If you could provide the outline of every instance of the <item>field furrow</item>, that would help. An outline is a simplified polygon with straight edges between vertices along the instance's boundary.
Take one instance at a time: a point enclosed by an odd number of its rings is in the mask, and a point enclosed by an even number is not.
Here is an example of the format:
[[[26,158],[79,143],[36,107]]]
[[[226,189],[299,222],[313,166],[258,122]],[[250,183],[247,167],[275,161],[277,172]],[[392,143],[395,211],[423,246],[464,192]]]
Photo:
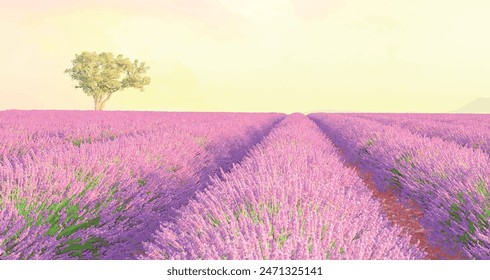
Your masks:
[[[490,200],[488,189],[490,169],[489,157],[486,153],[437,138],[430,138],[421,136],[399,127],[386,125],[369,120],[340,114],[313,114],[309,116],[341,147],[346,151],[346,157],[365,171],[371,174],[376,185],[383,192],[392,190],[407,207],[415,205],[422,210],[423,215],[420,219],[431,245],[439,247],[447,254],[472,259],[490,259],[489,223],[490,219]]]
[[[210,186],[180,211],[178,219],[172,223],[163,223],[155,235],[155,241],[146,243],[146,258],[153,259],[419,259],[424,257],[424,253],[410,243],[410,237],[402,233],[400,228],[391,224],[381,213],[381,206],[372,196],[368,188],[352,169],[345,167],[339,156],[338,152],[317,126],[304,115],[294,113],[280,123],[264,140],[254,147],[244,160],[222,178],[215,178]]]

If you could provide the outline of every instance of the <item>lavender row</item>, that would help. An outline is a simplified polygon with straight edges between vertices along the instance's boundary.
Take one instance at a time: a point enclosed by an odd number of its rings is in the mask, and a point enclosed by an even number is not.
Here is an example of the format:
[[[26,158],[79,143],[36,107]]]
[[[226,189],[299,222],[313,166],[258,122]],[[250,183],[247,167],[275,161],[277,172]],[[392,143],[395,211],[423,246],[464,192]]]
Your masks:
[[[220,123],[226,124],[242,117],[246,119],[254,118],[253,114],[247,113],[222,113],[206,114],[190,112],[179,113],[141,112],[136,113],[128,112],[78,111],[20,111],[13,110],[0,112],[0,144],[0,155],[15,156],[26,154],[29,150],[50,148],[55,145],[64,146],[78,146],[109,141],[119,138],[129,136],[150,134],[165,130],[175,131],[180,129],[185,133],[192,133],[197,138],[206,136],[207,127]],[[194,128],[190,131],[186,128],[190,125]],[[205,141],[205,138],[196,141]]]
[[[489,230],[490,212],[490,194],[489,189],[490,177],[490,160],[488,154],[437,138],[429,138],[414,134],[407,130],[399,127],[386,125],[374,121],[337,114],[313,114],[309,116],[345,151],[349,160],[360,165],[365,171],[374,174],[373,178],[380,189],[395,188],[403,201],[414,201],[425,211],[420,223],[427,229],[429,241],[436,246],[441,246],[447,253],[457,253],[473,259],[490,259],[490,234]]]
[[[394,125],[405,128],[414,133],[429,137],[437,137],[448,141],[452,141],[469,148],[480,149],[490,154],[490,129],[485,123],[479,122],[477,118],[471,120],[471,116],[462,116],[458,119],[454,117],[446,117],[435,115],[389,114],[362,114],[360,116],[390,125]],[[482,119],[485,119],[484,116],[478,116]]]
[[[267,138],[252,149],[246,159],[221,179],[215,179],[211,185],[186,207],[179,212],[179,219],[174,223],[164,223],[155,236],[155,242],[145,243],[146,259],[419,259],[425,256],[422,252],[409,242],[409,237],[402,234],[400,228],[390,225],[380,212],[380,204],[372,198],[370,192],[353,170],[345,167],[339,158],[336,150],[315,124],[302,114],[294,114],[289,116],[273,130]]]
[[[490,114],[453,114],[447,113],[439,114],[417,113],[353,113],[351,114],[347,114],[345,115],[357,116],[383,118],[411,119],[423,119],[433,121],[451,123],[465,124],[478,123],[484,125],[490,121]]]
[[[406,113],[402,114],[394,113],[384,113],[380,114],[362,114],[360,115],[383,116],[392,117],[401,116],[404,118],[409,118],[424,119],[432,121],[443,122],[447,123],[468,124],[473,125],[479,123],[483,127],[489,128],[490,116],[489,114],[445,114],[447,113],[441,114],[431,114],[409,113],[411,114]]]
[[[20,156],[0,156],[0,214],[4,230],[0,232],[0,259],[63,259],[76,258],[133,259],[142,252],[141,242],[149,239],[161,221],[173,220],[175,210],[182,206],[209,181],[209,176],[218,172],[220,168],[231,168],[231,163],[241,159],[249,148],[260,140],[283,115],[279,114],[221,114],[221,118],[207,114],[201,114],[202,123],[196,122],[198,115],[174,114],[171,118],[162,112],[160,117],[173,125],[173,129],[168,125],[142,134],[128,135],[109,141],[80,145],[61,145],[54,143],[50,146],[31,148]],[[108,114],[114,123],[118,122],[117,114]],[[59,112],[59,121],[64,122],[64,113]],[[125,113],[132,116],[137,120],[139,113]],[[52,124],[60,127],[64,124]]]

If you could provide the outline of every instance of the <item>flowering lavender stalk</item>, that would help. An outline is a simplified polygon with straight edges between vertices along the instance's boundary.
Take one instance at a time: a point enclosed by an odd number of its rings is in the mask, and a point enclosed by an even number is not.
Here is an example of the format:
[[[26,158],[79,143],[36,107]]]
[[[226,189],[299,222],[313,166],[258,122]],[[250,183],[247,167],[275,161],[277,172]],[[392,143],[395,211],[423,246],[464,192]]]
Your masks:
[[[337,145],[344,149],[351,161],[356,162],[365,170],[374,174],[375,183],[383,190],[394,187],[401,199],[414,201],[425,211],[420,223],[427,229],[429,241],[434,245],[442,247],[446,252],[463,254],[466,258],[477,259],[490,259],[490,237],[489,233],[490,211],[490,176],[490,160],[488,154],[478,149],[467,148],[460,145],[437,138],[422,137],[402,128],[347,115],[331,114],[313,114],[309,116],[321,126]]]
[[[164,223],[156,233],[154,242],[145,242],[146,258],[151,259],[421,259],[425,254],[409,242],[409,237],[402,234],[399,227],[391,225],[381,213],[379,202],[373,199],[370,192],[353,170],[345,167],[339,158],[336,150],[316,125],[300,113],[289,116],[273,130],[267,138],[252,149],[247,158],[228,173],[223,175],[222,180],[215,178],[210,186],[179,212],[179,218],[173,223]]]

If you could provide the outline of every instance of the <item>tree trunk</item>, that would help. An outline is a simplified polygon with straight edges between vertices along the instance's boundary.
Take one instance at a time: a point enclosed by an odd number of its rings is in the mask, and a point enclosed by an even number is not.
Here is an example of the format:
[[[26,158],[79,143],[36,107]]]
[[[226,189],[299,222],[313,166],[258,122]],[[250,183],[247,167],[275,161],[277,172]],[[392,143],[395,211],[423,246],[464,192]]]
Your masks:
[[[100,111],[104,109],[105,105],[105,104],[107,100],[97,99],[94,100],[95,106],[95,110]]]
[[[104,109],[106,103],[109,99],[111,97],[112,93],[110,93],[105,99],[101,98],[94,98],[95,108],[95,110],[100,111]]]

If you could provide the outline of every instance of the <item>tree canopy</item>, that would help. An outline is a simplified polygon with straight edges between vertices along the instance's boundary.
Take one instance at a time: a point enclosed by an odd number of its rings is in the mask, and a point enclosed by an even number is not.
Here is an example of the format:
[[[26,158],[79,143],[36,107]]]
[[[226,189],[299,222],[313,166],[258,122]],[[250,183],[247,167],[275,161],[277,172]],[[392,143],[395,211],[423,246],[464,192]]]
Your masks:
[[[73,67],[65,70],[73,79],[78,81],[76,88],[80,88],[89,96],[94,97],[95,110],[102,110],[114,92],[128,88],[135,88],[143,91],[145,86],[151,82],[150,77],[146,76],[147,70],[150,68],[143,62],[138,62],[138,60],[131,61],[129,58],[125,58],[121,55],[115,56],[109,52],[103,52],[99,54],[85,51],[80,54],[76,54],[74,61],[72,59]]]

